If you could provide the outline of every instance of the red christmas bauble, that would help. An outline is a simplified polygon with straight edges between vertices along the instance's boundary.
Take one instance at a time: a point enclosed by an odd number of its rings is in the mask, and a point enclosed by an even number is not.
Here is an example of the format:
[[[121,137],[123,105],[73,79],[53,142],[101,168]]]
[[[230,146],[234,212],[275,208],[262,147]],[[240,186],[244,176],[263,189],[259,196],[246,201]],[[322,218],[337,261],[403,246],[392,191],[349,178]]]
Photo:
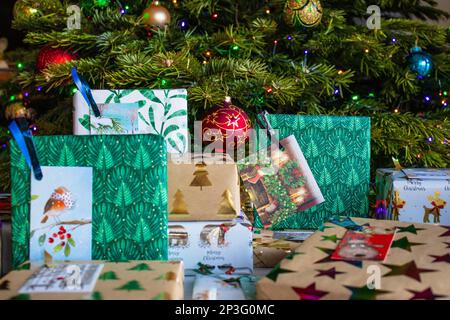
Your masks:
[[[218,140],[223,141],[225,145],[225,149],[236,146],[237,145],[244,144],[248,137],[248,131],[251,127],[251,123],[247,114],[241,109],[231,103],[231,99],[227,98],[222,106],[215,107],[210,110],[202,121],[202,128],[203,142],[207,144]]]
[[[51,64],[62,64],[74,60],[78,59],[78,56],[66,49],[60,48],[42,47],[38,54],[36,66],[37,72],[41,72]]]

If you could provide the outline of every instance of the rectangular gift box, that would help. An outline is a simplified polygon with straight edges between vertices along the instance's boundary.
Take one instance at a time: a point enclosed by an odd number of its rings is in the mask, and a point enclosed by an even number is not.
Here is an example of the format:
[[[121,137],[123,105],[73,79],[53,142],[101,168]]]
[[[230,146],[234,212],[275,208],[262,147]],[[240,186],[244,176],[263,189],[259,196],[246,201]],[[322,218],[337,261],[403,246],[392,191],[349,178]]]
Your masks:
[[[375,218],[414,222],[433,223],[439,223],[445,225],[450,225],[450,169],[407,169],[403,170],[383,169],[378,169],[376,175],[377,202],[381,205],[386,208],[385,212],[379,210],[377,205],[377,212],[374,214]]]
[[[253,271],[252,248],[252,228],[250,223],[246,221],[240,222],[236,221],[207,221],[185,222],[169,222],[169,260],[182,260],[186,269],[191,273],[195,270],[206,273],[249,274]]]
[[[342,300],[353,299],[357,300],[380,299],[450,299],[450,270],[448,244],[450,240],[450,227],[394,221],[343,217],[326,223],[291,254],[257,283],[257,299],[287,300],[304,300],[335,299]],[[348,229],[354,229],[364,225],[374,227],[380,232],[387,228],[397,228],[392,244],[384,261],[345,261],[333,260],[331,257],[338,244]],[[355,239],[355,247],[359,256],[363,256],[364,252],[370,253],[369,248]]]
[[[63,262],[66,264],[94,263],[103,264],[103,268],[92,292],[88,293],[19,293],[19,291],[26,281],[31,276],[40,269],[42,265],[25,263],[19,270],[12,271],[0,280],[0,300],[12,299],[51,300],[149,300],[182,300],[184,296],[183,286],[184,274],[182,263],[173,261],[130,261],[125,262],[87,261]]]
[[[0,218],[0,276],[6,274],[11,268],[11,254],[12,256],[11,249],[11,223],[10,219]]]
[[[168,203],[169,221],[227,220],[231,220],[239,214],[240,210],[240,196],[239,179],[236,165],[229,155],[225,154],[204,155],[190,154],[187,153],[183,155],[171,155],[168,164]]]
[[[100,110],[101,118],[96,118],[80,92],[76,93],[73,99],[74,110],[73,115],[73,131],[75,135],[104,134],[155,134],[162,135],[166,140],[168,153],[185,153],[188,147],[187,108],[187,91],[183,89],[159,90],[139,89],[131,90],[92,90],[92,95]]]
[[[129,259],[134,260],[160,260],[167,259],[167,170],[166,149],[164,139],[160,135],[142,135],[68,136],[34,136],[35,147],[44,176],[39,182],[31,175],[30,170],[16,143],[11,144],[12,224],[13,266],[15,267],[28,260],[40,261],[46,252],[51,254],[55,260],[101,260],[120,261]]]
[[[269,114],[267,120],[279,135],[279,139],[283,139],[293,134],[297,140],[323,195],[325,202],[293,216],[276,225],[272,226],[272,229],[316,229],[331,216],[336,215],[367,217],[368,213],[368,201],[370,174],[370,117],[320,116],[312,116],[277,114]]]

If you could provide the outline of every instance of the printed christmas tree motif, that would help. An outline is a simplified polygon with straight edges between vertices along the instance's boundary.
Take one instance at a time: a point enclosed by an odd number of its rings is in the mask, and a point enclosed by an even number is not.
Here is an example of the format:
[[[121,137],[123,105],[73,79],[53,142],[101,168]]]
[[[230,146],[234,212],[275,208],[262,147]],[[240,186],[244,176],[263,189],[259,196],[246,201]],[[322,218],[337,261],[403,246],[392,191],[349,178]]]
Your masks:
[[[19,294],[15,296],[11,298],[9,299],[11,300],[31,300],[31,298],[29,294]]]
[[[10,281],[7,280],[3,281],[0,285],[0,290],[9,290],[10,288]]]
[[[91,299],[94,300],[103,300],[102,294],[100,292],[96,291],[97,292],[93,292],[91,296]]]
[[[189,214],[188,210],[187,209],[187,205],[185,201],[184,196],[181,190],[177,189],[176,193],[175,193],[173,202],[172,203],[172,209],[170,213],[171,214]]]
[[[165,292],[162,292],[158,294],[151,299],[153,300],[170,300],[170,294]]]
[[[116,273],[112,271],[108,271],[106,272],[101,275],[100,275],[99,279],[102,280],[119,280],[119,279],[116,274]]]
[[[232,194],[230,190],[226,189],[222,194],[222,199],[219,204],[219,209],[217,213],[219,215],[236,215],[236,212],[234,208],[234,203],[232,198]]]
[[[148,265],[149,264],[144,263],[141,263],[127,270],[134,271],[149,271],[153,269]]]
[[[126,284],[120,287],[115,289],[116,290],[137,291],[140,290],[144,290],[144,288],[142,288],[139,282],[135,280],[133,280],[126,283]]]
[[[190,184],[190,186],[199,186],[201,191],[204,186],[212,186],[212,184],[208,178],[208,171],[206,170],[206,166],[207,166],[204,162],[200,162],[195,165],[196,169],[193,174],[195,177]]]
[[[174,281],[177,279],[177,274],[174,272],[170,271],[156,278],[155,280]]]

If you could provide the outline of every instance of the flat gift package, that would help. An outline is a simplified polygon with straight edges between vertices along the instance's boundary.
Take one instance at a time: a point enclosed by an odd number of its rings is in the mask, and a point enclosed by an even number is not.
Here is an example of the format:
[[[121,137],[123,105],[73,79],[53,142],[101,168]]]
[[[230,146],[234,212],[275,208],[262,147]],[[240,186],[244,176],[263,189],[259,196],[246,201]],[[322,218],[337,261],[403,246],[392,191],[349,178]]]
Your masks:
[[[272,227],[276,229],[292,216],[302,215],[304,211],[325,201],[321,192],[295,137],[291,135],[279,141],[279,145],[275,144],[270,145],[267,150],[262,149],[240,162],[238,166],[241,178],[257,213],[260,221],[265,228]]]
[[[167,153],[183,153],[187,151],[188,145],[187,110],[187,91],[183,89],[159,90],[139,89],[131,90],[91,90],[92,96],[99,109],[101,116],[96,118],[80,91],[75,94],[73,100],[74,109],[73,114],[73,131],[75,135],[118,134],[155,134],[162,135],[167,143]]]
[[[316,229],[331,216],[336,215],[367,217],[370,174],[370,117],[320,116],[312,116],[277,114],[271,114],[267,116],[270,124],[279,135],[280,140],[293,134],[297,140],[323,196],[325,201],[307,210],[292,216],[273,226],[272,229]]]
[[[450,227],[394,221],[343,217],[337,217],[325,224],[256,284],[257,299],[271,299],[308,300],[331,299],[345,300],[350,299],[360,300],[379,299],[411,300],[422,299],[450,299],[450,266],[449,259]],[[333,254],[347,231],[361,230],[364,228],[375,229],[378,235],[396,229],[394,237],[386,256],[383,261],[371,261],[371,253],[374,249],[371,245],[358,237],[354,238],[349,248],[359,260],[348,259],[344,260],[333,260]]]
[[[450,201],[450,169],[405,169],[401,170],[387,169],[378,169],[376,174],[377,206],[375,218],[413,222],[436,223],[446,225],[450,225],[450,206],[448,205]]]
[[[204,155],[187,153],[183,155],[170,155],[168,163],[168,209],[170,221],[224,220],[231,220],[240,214],[240,198],[239,179],[236,165],[229,155],[225,154]]]
[[[15,300],[140,300],[182,300],[184,296],[183,285],[184,276],[182,263],[171,261],[148,261],[144,260],[136,261],[131,260],[126,262],[86,261],[54,262],[50,267],[26,263],[17,270],[11,272],[0,280],[0,300],[10,299]],[[81,268],[90,267],[86,272],[80,273],[81,277],[79,285],[80,290],[75,287],[70,287],[66,280],[73,276],[68,272],[60,274],[56,273],[57,269],[62,266],[73,269],[77,266]],[[48,268],[46,272],[42,274],[42,268]],[[92,288],[86,289],[87,281]],[[91,268],[98,266],[98,270]],[[91,274],[95,270],[96,274]]]
[[[233,221],[206,221],[184,222],[169,222],[169,260],[182,260],[186,269],[190,274],[194,271],[198,271],[205,274],[213,273],[222,274],[249,274],[253,271],[252,248],[252,229],[251,224],[247,221],[235,220]]]
[[[13,267],[16,267],[25,261],[41,261],[46,253],[51,255],[56,260],[108,260],[112,261],[135,260],[160,260],[167,259],[167,171],[166,148],[164,139],[160,136],[151,135],[41,136],[34,137],[34,144],[44,177],[39,181],[32,175],[23,155],[15,142],[11,146],[12,224]]]

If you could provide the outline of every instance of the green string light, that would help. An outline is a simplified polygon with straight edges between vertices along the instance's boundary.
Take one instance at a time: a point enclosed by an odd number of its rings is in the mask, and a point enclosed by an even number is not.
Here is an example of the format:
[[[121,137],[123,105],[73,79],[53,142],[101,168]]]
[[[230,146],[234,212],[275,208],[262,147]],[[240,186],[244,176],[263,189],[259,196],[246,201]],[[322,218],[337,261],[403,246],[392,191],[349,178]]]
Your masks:
[[[375,95],[373,92],[371,92],[367,95],[372,98],[376,96]]]
[[[19,62],[18,64],[17,62],[17,67],[19,70],[23,69],[24,66],[23,63]]]
[[[12,101],[15,101],[16,97],[17,96],[13,95],[9,97],[11,98],[8,100]]]
[[[359,96],[357,95],[353,95],[352,98],[353,101],[355,101],[359,99]]]

